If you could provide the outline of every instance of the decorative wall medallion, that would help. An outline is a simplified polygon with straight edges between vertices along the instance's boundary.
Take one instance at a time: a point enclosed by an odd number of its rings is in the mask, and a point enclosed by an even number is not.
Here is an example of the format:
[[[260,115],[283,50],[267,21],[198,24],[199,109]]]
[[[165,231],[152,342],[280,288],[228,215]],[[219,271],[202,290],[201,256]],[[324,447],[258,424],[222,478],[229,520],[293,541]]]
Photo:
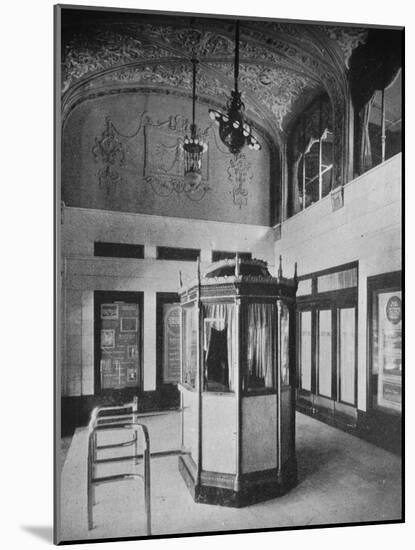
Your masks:
[[[344,190],[343,186],[339,186],[332,190],[331,193],[332,211],[336,211],[344,206]]]
[[[232,193],[233,203],[241,208],[248,204],[248,195],[249,193],[245,186],[250,183],[253,178],[253,175],[251,167],[251,163],[248,162],[244,153],[237,154],[230,159],[229,166],[227,170],[229,180],[233,186]]]
[[[108,194],[115,185],[122,183],[122,179],[117,168],[124,166],[125,160],[125,153],[123,145],[116,135],[115,129],[113,126],[109,117],[106,117],[106,126],[100,138],[95,138],[95,144],[92,149],[94,160],[102,164],[97,173],[98,181],[100,186],[105,188]]]
[[[282,229],[281,224],[279,224],[274,227],[273,235],[275,240],[275,241],[280,240],[281,240],[282,236]]]

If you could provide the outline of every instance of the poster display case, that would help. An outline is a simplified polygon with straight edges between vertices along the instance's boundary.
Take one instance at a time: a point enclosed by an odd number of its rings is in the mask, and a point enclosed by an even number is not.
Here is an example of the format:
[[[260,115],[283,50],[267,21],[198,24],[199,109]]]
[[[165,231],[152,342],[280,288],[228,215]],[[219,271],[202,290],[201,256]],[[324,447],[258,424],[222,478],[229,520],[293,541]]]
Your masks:
[[[179,469],[195,501],[238,507],[247,505],[283,494],[296,484],[295,432],[295,300],[297,280],[283,278],[281,264],[276,278],[270,275],[266,263],[261,260],[241,259],[238,255],[232,259],[226,259],[212,264],[201,277],[199,267],[197,281],[180,290],[181,314],[181,369],[182,449],[184,453],[179,459]]]
[[[114,389],[118,390],[128,387],[136,387],[138,383],[139,357],[138,350],[139,315],[139,308],[137,304],[119,301],[112,303],[101,303],[100,308],[100,385],[102,390]]]
[[[373,395],[373,403],[375,407],[392,412],[401,412],[402,402],[402,290],[380,289],[373,293],[372,326],[371,336],[372,340],[372,376],[374,380]]]

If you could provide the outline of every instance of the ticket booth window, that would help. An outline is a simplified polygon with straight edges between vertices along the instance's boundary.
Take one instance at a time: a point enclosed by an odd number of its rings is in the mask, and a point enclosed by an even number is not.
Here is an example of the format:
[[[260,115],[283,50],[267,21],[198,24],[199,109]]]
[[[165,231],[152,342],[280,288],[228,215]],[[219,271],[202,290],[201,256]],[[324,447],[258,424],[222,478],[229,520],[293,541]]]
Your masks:
[[[209,304],[204,307],[204,332],[203,336],[204,360],[204,383],[206,391],[214,391],[219,392],[234,391],[234,385],[233,366],[234,362],[233,357],[235,353],[235,341],[234,337],[235,331],[235,304],[221,303],[219,304]]]
[[[275,377],[276,341],[277,328],[276,321],[276,308],[273,304],[261,303],[252,303],[247,305],[247,323],[248,327],[247,340],[247,370],[245,378],[245,390],[250,391],[258,389],[274,389],[276,381]]]

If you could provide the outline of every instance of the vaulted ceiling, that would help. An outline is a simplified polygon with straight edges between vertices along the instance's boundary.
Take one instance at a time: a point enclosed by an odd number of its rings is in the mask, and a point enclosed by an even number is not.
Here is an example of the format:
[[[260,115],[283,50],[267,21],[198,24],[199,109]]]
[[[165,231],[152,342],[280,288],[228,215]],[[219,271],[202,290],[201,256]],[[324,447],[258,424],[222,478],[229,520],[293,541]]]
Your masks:
[[[233,75],[235,23],[233,19],[218,19],[195,17],[96,11],[69,9],[62,13],[62,106],[64,117],[78,102],[119,90],[177,94],[191,97],[192,72],[191,57],[199,59],[197,87],[198,101],[223,109],[234,86]],[[347,87],[348,63],[354,49],[367,40],[367,29],[361,28],[251,20],[240,20],[240,68],[239,87],[243,94],[247,116],[254,125],[280,141],[296,114],[310,101],[325,90],[331,98],[334,106],[344,94]]]

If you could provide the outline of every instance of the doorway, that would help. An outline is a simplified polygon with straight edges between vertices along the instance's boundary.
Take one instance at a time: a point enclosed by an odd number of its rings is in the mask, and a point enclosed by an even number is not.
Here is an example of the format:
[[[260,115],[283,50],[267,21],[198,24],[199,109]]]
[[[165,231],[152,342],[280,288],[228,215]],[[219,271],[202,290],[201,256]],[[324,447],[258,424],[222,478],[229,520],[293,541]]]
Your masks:
[[[347,266],[345,268],[310,275],[309,294],[297,298],[297,405],[300,410],[309,414],[320,416],[322,420],[333,421],[345,427],[355,427],[357,420],[357,267]],[[322,280],[329,276],[333,280],[329,283]],[[355,275],[345,276],[346,272],[352,273],[355,270]]]
[[[157,392],[159,395],[159,408],[164,409],[175,408],[179,406],[180,396],[177,385],[180,381],[180,323],[181,315],[179,295],[177,293],[161,292],[157,292],[156,297],[156,303],[157,313],[156,317],[157,331],[157,374],[156,378]]]

